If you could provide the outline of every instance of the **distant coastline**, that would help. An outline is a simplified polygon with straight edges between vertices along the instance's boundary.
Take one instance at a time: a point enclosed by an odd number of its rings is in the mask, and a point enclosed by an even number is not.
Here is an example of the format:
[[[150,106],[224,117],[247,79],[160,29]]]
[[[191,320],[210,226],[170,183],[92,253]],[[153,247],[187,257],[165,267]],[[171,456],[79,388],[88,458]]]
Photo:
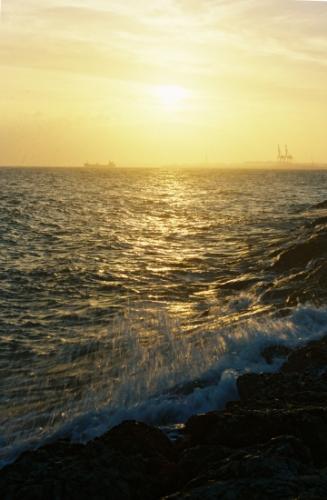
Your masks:
[[[264,169],[293,170],[318,170],[327,168],[327,162],[319,162],[315,163],[309,162],[290,162],[268,161],[250,161],[239,162],[203,163],[193,163],[165,164],[161,166],[164,168],[197,168],[220,169],[218,168],[227,169]]]

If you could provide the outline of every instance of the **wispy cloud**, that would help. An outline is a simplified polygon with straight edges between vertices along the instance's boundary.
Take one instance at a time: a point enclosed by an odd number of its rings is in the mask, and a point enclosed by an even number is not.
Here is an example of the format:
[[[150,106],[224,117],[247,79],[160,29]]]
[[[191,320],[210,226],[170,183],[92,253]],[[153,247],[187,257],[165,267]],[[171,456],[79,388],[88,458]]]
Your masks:
[[[307,2],[288,0],[154,0],[150,3],[145,0],[88,0],[48,0],[46,6],[39,0],[11,0],[7,18],[1,27],[0,59],[1,65],[59,71],[109,79],[144,83],[166,81],[187,82],[191,77],[194,81],[206,78],[206,86],[214,85],[217,78],[226,91],[234,85],[234,78],[245,91],[251,92],[251,81],[255,77],[257,90],[261,85],[262,91],[269,92],[268,88],[290,88],[305,75],[316,75],[320,78],[305,77],[308,85],[323,88],[326,82],[320,76],[327,64],[327,39],[325,32],[327,17],[327,5],[317,2],[313,9]]]
[[[73,58],[78,42],[82,51],[88,46],[87,53],[92,52],[100,59],[103,50],[113,51],[112,57],[133,58],[140,63],[158,65],[182,63],[183,58],[192,73],[197,65],[201,73],[205,62],[208,67],[216,65],[219,70],[224,57],[223,53],[233,56],[235,51],[246,52],[253,57],[271,55],[293,61],[303,61],[316,64],[325,64],[325,29],[327,18],[327,8],[316,12],[303,2],[287,0],[237,0],[233,1],[197,0],[155,0],[150,3],[144,0],[133,1],[101,0],[86,1],[76,0],[50,0],[46,6],[38,0],[27,2],[12,0],[8,16],[7,26],[2,26],[9,46],[19,51],[28,38],[31,57],[33,53],[32,47],[42,49],[46,46],[57,46],[52,51],[53,56],[63,48],[68,58],[70,50]],[[214,58],[215,50],[219,52],[220,57]]]
[[[0,23],[0,57],[2,93],[1,97],[3,129],[14,131],[28,142],[31,123],[42,127],[39,116],[54,120],[58,135],[62,134],[62,123],[74,122],[74,127],[92,136],[96,145],[98,133],[93,132],[100,122],[130,125],[140,120],[151,123],[145,131],[153,132],[152,120],[162,121],[162,114],[155,119],[149,97],[152,86],[166,84],[174,84],[192,88],[194,98],[191,124],[212,123],[212,128],[230,123],[230,138],[236,125],[242,132],[249,121],[266,124],[266,109],[274,116],[278,130],[285,128],[300,107],[310,101],[314,125],[327,99],[327,38],[326,34],[327,14],[327,2],[287,0],[151,0],[32,0],[3,0],[5,13]],[[25,116],[29,116],[23,134],[13,122],[20,123]],[[290,128],[295,131],[299,121],[294,119]],[[103,141],[106,145],[108,131],[104,126]],[[214,144],[217,136],[216,130],[211,137]],[[285,118],[285,108],[289,110],[287,124]],[[53,149],[57,148],[55,138],[52,143]],[[46,133],[45,144],[50,141]],[[76,140],[78,149],[82,141]],[[144,143],[148,147],[147,136]]]

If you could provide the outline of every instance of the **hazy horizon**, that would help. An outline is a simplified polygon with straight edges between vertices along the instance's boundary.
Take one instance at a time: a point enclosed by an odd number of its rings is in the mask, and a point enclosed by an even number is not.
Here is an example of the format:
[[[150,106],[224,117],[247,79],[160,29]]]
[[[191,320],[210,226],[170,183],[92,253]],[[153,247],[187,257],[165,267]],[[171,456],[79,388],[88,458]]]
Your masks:
[[[125,169],[178,169],[222,169],[240,169],[281,170],[318,170],[327,168],[327,161],[317,162],[280,162],[271,160],[255,161],[245,161],[236,162],[220,162],[178,163],[160,164],[153,162],[146,162],[138,164],[127,163],[119,165],[115,165],[114,170],[122,168]],[[96,171],[97,169],[106,170],[108,169],[112,171],[112,167],[108,167],[105,163],[98,162],[93,164],[42,164],[0,164],[0,168],[10,168],[14,169],[27,168],[64,168],[85,168],[90,170],[94,169]]]

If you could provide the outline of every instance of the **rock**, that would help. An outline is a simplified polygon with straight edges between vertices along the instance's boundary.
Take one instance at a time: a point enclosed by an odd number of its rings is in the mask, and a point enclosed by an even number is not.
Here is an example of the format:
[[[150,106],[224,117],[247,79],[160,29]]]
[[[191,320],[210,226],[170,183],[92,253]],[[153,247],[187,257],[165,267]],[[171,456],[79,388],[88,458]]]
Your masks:
[[[327,223],[327,216],[322,216],[324,217],[320,217],[311,222],[311,226],[314,227],[321,225],[326,225]],[[325,202],[326,204],[327,202],[327,201]],[[327,208],[326,206],[325,208]]]
[[[316,204],[311,207],[313,209],[323,209],[327,208],[327,200],[325,200],[321,202]]]
[[[327,406],[327,376],[316,377],[306,373],[274,373],[254,374],[250,373],[239,377],[237,381],[237,387],[239,392],[241,403],[245,407],[254,409],[267,408],[287,408],[306,405]]]
[[[274,270],[283,271],[295,268],[302,268],[308,264],[308,262],[314,259],[326,257],[327,253],[327,237],[326,233],[314,235],[306,241],[302,241],[290,247],[279,254],[272,267]]]
[[[300,492],[324,492],[326,487],[326,477],[317,475],[313,467],[310,453],[300,440],[291,436],[283,436],[272,440],[261,446],[235,452],[228,457],[219,461],[213,461],[209,459],[206,469],[197,477],[184,486],[180,492],[164,498],[171,500],[184,499],[239,499],[294,498]],[[309,476],[313,480],[306,483],[306,490],[302,485]]]
[[[277,358],[282,358],[286,357],[290,354],[291,350],[288,346],[280,344],[275,344],[267,347],[261,352],[262,356],[268,364],[272,364],[273,360]]]
[[[139,454],[145,457],[153,457],[164,458],[168,460],[173,460],[175,457],[174,449],[172,443],[166,435],[157,428],[145,424],[145,423],[133,421],[124,421],[124,422],[110,430],[103,436],[95,440],[104,444],[112,449],[118,450],[122,453],[126,453],[128,455],[135,455]]]
[[[257,283],[257,279],[252,277],[246,278],[247,277],[243,277],[241,278],[229,280],[225,282],[220,284],[219,287],[221,289],[233,290],[237,291],[241,291],[246,289]]]
[[[320,373],[325,371],[327,367],[327,335],[321,339],[310,342],[305,346],[295,350],[289,355],[288,359],[281,368],[281,373],[302,373],[305,371],[310,371],[314,373]]]
[[[265,500],[274,500],[278,499],[282,500],[320,500],[327,497],[327,483],[326,474],[319,473],[295,478],[255,478],[224,481],[209,482],[208,484],[198,487],[187,489],[170,496],[165,497],[161,500]]]
[[[170,476],[175,473],[174,463],[168,461],[172,454],[172,445],[166,436],[158,429],[136,422],[125,422],[103,436],[85,445],[77,444],[61,441],[24,454],[13,464],[4,468],[0,473],[0,483],[1,499],[7,500],[84,500],[94,499],[127,500],[152,500],[165,492],[172,491],[169,487]]]
[[[279,398],[283,396],[284,385],[280,386],[284,381],[285,377],[282,377],[278,374],[259,374],[250,373],[240,376],[237,380],[237,387],[241,401],[245,402],[249,400],[256,401]],[[281,381],[277,380],[281,378],[283,379]]]
[[[283,435],[292,435],[302,439],[304,443],[311,451],[316,463],[327,465],[327,408],[309,406],[292,409],[274,409],[258,410],[242,409],[232,412],[223,411],[211,413],[209,419],[207,415],[192,416],[185,425],[185,432],[191,445],[219,445],[237,449],[262,443],[269,439]]]
[[[229,448],[217,445],[202,445],[189,448],[187,448],[181,453],[180,459],[177,465],[178,469],[178,480],[176,483],[176,489],[177,489],[184,485],[194,478],[208,470],[209,464],[218,462],[230,456],[233,451]]]

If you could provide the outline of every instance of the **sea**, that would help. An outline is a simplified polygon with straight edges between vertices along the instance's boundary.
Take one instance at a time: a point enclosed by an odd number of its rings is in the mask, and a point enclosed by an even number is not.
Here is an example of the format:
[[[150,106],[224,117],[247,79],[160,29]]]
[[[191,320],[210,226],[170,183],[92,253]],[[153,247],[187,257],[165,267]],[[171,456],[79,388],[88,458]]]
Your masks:
[[[295,165],[290,170],[188,168],[0,168],[0,467],[12,462],[23,452],[59,438],[85,443],[126,419],[136,419],[158,426],[173,437],[192,414],[223,408],[227,401],[238,398],[236,380],[241,373],[276,371],[284,360],[277,359],[269,365],[262,355],[262,349],[273,344],[297,345],[327,333],[327,210],[320,203],[327,199],[327,170],[297,170]]]

